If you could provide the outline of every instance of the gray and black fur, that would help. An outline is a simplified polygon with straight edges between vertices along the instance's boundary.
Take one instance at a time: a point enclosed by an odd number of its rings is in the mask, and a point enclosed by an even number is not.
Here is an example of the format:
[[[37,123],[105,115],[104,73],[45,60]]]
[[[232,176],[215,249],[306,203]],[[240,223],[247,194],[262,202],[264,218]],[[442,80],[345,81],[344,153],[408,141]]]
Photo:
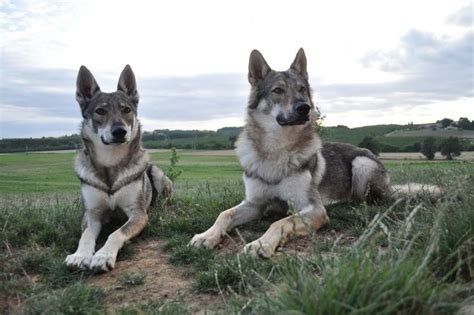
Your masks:
[[[82,65],[77,78],[76,98],[80,106],[83,119],[81,130],[82,148],[78,151],[75,163],[75,171],[81,182],[82,198],[85,210],[82,226],[82,234],[77,251],[65,259],[68,267],[97,269],[106,271],[114,268],[117,253],[124,243],[141,232],[148,222],[147,209],[159,194],[166,195],[172,191],[172,183],[157,166],[149,163],[148,156],[141,143],[141,130],[137,115],[137,109],[139,98],[135,77],[131,68],[127,65],[121,73],[116,93],[103,93],[90,71]],[[124,225],[110,235],[106,243],[99,251],[95,252],[96,240],[103,224],[114,214],[125,215],[128,219]]]
[[[322,143],[314,130],[318,112],[313,103],[308,78],[306,56],[302,48],[287,71],[275,71],[270,68],[260,52],[253,50],[250,56],[248,78],[251,88],[247,110],[246,124],[236,144],[236,152],[244,169],[245,199],[242,203],[221,213],[212,227],[203,233],[195,235],[191,241],[194,246],[216,247],[227,231],[238,225],[260,217],[269,204],[284,209],[288,209],[288,202],[293,205],[297,213],[273,223],[262,237],[246,245],[244,251],[252,255],[268,257],[291,235],[303,235],[324,225],[329,219],[324,206],[332,202],[345,201],[361,202],[368,199],[387,197],[410,188],[398,186],[395,189],[389,186],[389,175],[381,162],[368,150],[341,143]],[[437,187],[429,187],[433,192],[438,193]]]

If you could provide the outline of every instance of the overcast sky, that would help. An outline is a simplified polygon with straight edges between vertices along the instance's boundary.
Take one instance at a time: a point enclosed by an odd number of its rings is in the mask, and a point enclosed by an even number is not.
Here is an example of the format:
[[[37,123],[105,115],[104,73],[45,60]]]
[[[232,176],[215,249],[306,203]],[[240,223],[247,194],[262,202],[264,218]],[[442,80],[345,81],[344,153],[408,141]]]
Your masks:
[[[0,138],[52,136],[77,133],[80,120],[79,106],[75,101],[75,79],[80,65],[85,65],[92,71],[103,91],[115,91],[119,73],[128,62],[136,74],[140,96],[139,115],[145,130],[162,129],[215,129],[226,126],[242,126],[249,87],[246,74],[249,52],[255,48],[262,52],[270,66],[276,70],[287,70],[300,46],[305,49],[308,60],[308,69],[315,100],[325,118],[325,126],[343,124],[351,127],[391,123],[428,123],[444,117],[474,119],[474,35],[472,2],[462,0],[440,1],[294,1],[97,1],[54,1],[32,0],[16,1],[0,0],[0,35],[1,57],[0,92]]]

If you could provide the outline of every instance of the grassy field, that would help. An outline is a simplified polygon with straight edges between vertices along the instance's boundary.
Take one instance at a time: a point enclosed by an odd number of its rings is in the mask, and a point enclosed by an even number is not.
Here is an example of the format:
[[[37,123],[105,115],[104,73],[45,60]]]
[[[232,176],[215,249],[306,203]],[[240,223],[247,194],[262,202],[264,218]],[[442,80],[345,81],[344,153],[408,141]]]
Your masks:
[[[358,146],[365,137],[372,137],[382,144],[382,152],[389,152],[397,151],[404,152],[414,151],[413,144],[422,143],[427,136],[434,136],[438,146],[448,137],[458,137],[462,138],[467,150],[470,147],[474,138],[474,130],[438,130],[424,129],[408,130],[408,128],[416,128],[416,126],[390,124],[386,125],[376,125],[351,128],[344,126],[326,126],[319,127],[318,133],[324,141],[332,141],[350,143]],[[240,132],[241,128],[235,127],[229,127],[214,131],[184,130],[156,130],[152,132],[145,132],[143,138],[144,146],[149,149],[169,148],[174,147],[182,149],[216,150],[233,148],[233,143]],[[73,149],[80,146],[81,141],[79,136],[77,134],[68,136],[45,138],[0,139],[0,153],[13,152]]]
[[[192,235],[209,227],[219,212],[238,203],[243,197],[240,167],[234,155],[186,151],[181,153],[177,169],[183,171],[176,181],[177,191],[173,198],[150,209],[150,224],[139,237],[130,242],[122,249],[115,270],[106,274],[94,274],[90,272],[69,271],[63,263],[65,256],[75,250],[80,234],[81,209],[78,182],[72,170],[73,154],[22,154],[0,155],[0,311],[24,314],[187,314],[201,312],[260,314],[453,314],[462,309],[467,312],[473,311],[474,244],[474,162],[384,161],[394,183],[417,182],[438,184],[444,189],[447,197],[434,203],[422,198],[393,201],[372,205],[335,204],[327,207],[331,222],[312,236],[292,240],[271,260],[258,260],[238,254],[243,244],[258,237],[276,218],[271,216],[243,226],[229,235],[222,247],[216,250],[196,249],[186,246]],[[169,164],[170,152],[151,153],[151,159],[166,170]],[[105,232],[98,243],[104,243]]]
[[[29,154],[8,154],[0,155],[0,192],[5,193],[15,193],[70,192],[78,192],[80,186],[73,170],[74,153],[31,153]],[[235,156],[208,154],[202,155],[196,154],[191,151],[184,151],[180,156],[179,167],[183,175],[178,177],[177,184],[181,186],[192,186],[204,182],[213,183],[219,181],[233,180],[241,177],[241,169]],[[150,160],[166,170],[169,164],[170,152],[150,153]]]
[[[448,137],[457,137],[462,138],[467,149],[474,137],[474,131],[470,130],[433,130],[429,129],[411,130],[406,130],[407,126],[399,125],[374,125],[355,128],[339,127],[324,127],[320,132],[321,138],[325,141],[332,141],[350,143],[358,146],[365,137],[372,137],[381,144],[390,146],[393,148],[398,148],[399,151],[404,151],[405,148],[416,143],[422,144],[425,138],[429,136],[434,137],[438,146]]]

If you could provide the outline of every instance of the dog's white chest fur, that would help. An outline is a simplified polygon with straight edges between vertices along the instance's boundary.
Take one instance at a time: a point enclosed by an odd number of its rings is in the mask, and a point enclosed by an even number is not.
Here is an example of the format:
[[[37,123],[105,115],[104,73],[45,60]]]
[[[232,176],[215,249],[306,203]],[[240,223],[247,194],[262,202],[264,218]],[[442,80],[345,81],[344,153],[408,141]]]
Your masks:
[[[276,136],[273,137],[267,136],[264,142],[265,148],[261,148],[269,154],[263,159],[255,149],[254,145],[245,132],[237,140],[236,152],[244,169],[250,173],[254,174],[270,182],[277,182],[291,175],[294,170],[300,170],[303,163],[307,162],[313,155],[317,154],[321,145],[319,138],[312,139],[309,144],[300,150],[287,151],[289,140],[284,137]]]
[[[141,197],[144,198],[143,194],[141,194],[142,190],[142,181],[138,180],[123,187],[115,193],[110,195],[103,191],[86,184],[82,185],[82,192],[84,203],[86,209],[101,211],[109,209],[114,210],[118,208],[125,209],[133,208],[137,203],[137,199]],[[146,203],[149,203],[147,199]]]
[[[289,201],[296,209],[301,209],[302,206],[308,203],[308,191],[310,190],[312,182],[312,176],[309,170],[307,170],[284,178],[277,184],[268,184],[263,182],[257,178],[252,178],[245,175],[243,177],[245,188],[245,194],[248,201],[259,203],[269,199],[276,198]]]

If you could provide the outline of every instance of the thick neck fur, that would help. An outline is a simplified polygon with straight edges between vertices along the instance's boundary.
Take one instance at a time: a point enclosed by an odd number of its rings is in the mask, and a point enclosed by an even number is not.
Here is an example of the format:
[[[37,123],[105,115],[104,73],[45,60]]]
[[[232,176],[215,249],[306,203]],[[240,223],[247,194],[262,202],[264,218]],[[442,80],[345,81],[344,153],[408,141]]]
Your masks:
[[[148,155],[141,145],[141,133],[139,124],[135,129],[131,142],[118,145],[106,145],[102,143],[101,139],[94,134],[84,122],[81,134],[83,147],[78,153],[75,164],[75,170],[78,176],[84,181],[92,184],[104,190],[112,190],[138,175],[147,167],[148,159]]]
[[[259,116],[266,114],[256,113],[250,110],[248,115],[246,124],[236,144],[236,152],[246,173],[262,178],[270,182],[278,181],[285,177],[301,170],[315,155],[321,147],[321,141],[314,131],[314,125],[312,121],[305,125],[280,127],[279,125],[262,123]]]

